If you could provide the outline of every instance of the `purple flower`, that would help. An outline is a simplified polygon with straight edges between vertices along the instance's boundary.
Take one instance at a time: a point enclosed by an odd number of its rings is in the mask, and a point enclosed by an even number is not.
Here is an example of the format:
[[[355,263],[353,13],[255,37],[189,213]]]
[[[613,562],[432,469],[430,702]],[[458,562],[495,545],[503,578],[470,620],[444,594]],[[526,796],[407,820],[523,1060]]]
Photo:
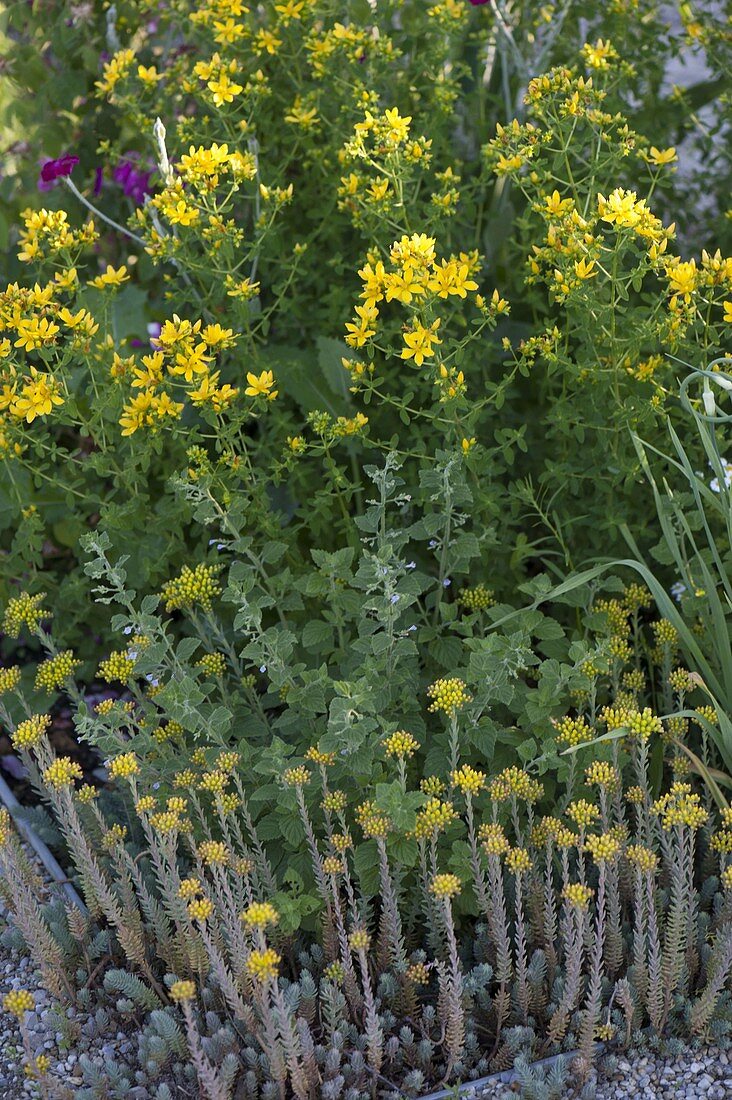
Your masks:
[[[115,167],[112,174],[113,180],[121,186],[125,195],[130,198],[139,206],[144,202],[146,195],[150,193],[150,182],[152,171],[140,171],[134,154],[130,154]]]
[[[79,157],[72,154],[65,154],[58,158],[46,161],[42,164],[38,185],[39,190],[49,190],[52,185],[57,179],[68,177],[74,168],[79,162]]]
[[[100,164],[95,171],[95,181],[93,191],[94,198],[96,197],[101,193],[103,181],[103,168]]]
[[[489,2],[489,0],[469,0],[470,4],[473,6],[481,6]]]

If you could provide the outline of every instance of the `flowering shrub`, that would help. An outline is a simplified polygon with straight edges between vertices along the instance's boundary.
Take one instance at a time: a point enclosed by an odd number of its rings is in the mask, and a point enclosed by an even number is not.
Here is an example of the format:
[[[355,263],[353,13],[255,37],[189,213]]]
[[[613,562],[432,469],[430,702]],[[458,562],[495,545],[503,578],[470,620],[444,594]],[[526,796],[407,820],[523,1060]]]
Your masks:
[[[270,4],[248,12],[218,1],[156,10],[132,3],[97,13],[80,9],[56,39],[59,66],[82,26],[99,48],[79,112],[103,138],[97,152],[73,135],[40,170],[41,193],[22,214],[19,278],[2,294],[2,447],[7,497],[4,573],[6,592],[21,573],[63,609],[64,640],[91,651],[86,591],[77,560],[78,538],[98,526],[130,557],[137,584],[158,586],[200,551],[200,527],[191,522],[194,497],[180,479],[212,477],[212,493],[238,512],[257,546],[279,531],[293,568],[303,541],[328,553],[357,538],[352,522],[368,490],[362,467],[387,447],[423,471],[425,500],[439,477],[437,452],[453,454],[451,498],[471,484],[473,529],[492,545],[500,595],[508,595],[543,559],[575,565],[616,547],[619,521],[636,526],[638,465],[627,429],[650,431],[674,413],[675,356],[704,368],[724,347],[731,272],[720,233],[691,259],[676,247],[673,224],[689,200],[676,170],[680,91],[656,108],[666,58],[656,50],[662,25],[649,5],[638,25],[618,3],[596,17],[585,46],[576,36],[587,7],[519,6],[510,18],[499,5],[448,3],[339,7],[323,3]],[[683,6],[681,37],[715,56],[721,29]],[[38,37],[31,13],[20,30],[30,53]],[[644,134],[648,98],[654,101],[653,131]]]

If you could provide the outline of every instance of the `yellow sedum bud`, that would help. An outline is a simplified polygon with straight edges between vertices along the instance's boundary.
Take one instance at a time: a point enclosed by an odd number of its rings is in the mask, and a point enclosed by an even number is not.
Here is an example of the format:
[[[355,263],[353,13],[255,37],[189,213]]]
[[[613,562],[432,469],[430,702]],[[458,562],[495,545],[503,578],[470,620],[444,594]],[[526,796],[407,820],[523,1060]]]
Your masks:
[[[34,1010],[35,1005],[34,998],[30,992],[23,989],[8,992],[3,999],[3,1007],[9,1013],[17,1017],[19,1020],[23,1018],[26,1012]]]
[[[428,697],[432,700],[431,704],[428,708],[430,712],[442,712],[452,717],[462,706],[471,701],[471,697],[467,691],[466,684],[460,678],[441,678],[427,688]]]
[[[466,795],[473,795],[477,794],[484,789],[485,783],[485,774],[478,770],[474,769],[469,765],[463,765],[461,768],[453,772],[451,778],[453,785],[457,787]]]
[[[271,925],[276,925],[280,917],[274,906],[268,902],[254,902],[245,911],[240,914],[240,918],[244,925],[251,929],[261,929]]]
[[[588,837],[585,844],[585,848],[590,854],[595,862],[600,864],[614,860],[618,855],[620,851],[620,843],[615,837],[609,834],[602,834]]]
[[[442,899],[450,899],[460,893],[462,884],[459,878],[453,874],[446,873],[435,875],[432,880],[429,888],[431,893],[435,896]]]
[[[129,778],[139,774],[140,768],[139,763],[134,753],[130,752],[119,756],[113,759],[109,766],[109,775],[111,779],[120,778]]]
[[[269,948],[252,951],[245,965],[246,972],[256,981],[263,983],[277,977],[281,957],[274,949]]]
[[[43,773],[43,781],[48,786],[58,790],[72,785],[75,779],[81,779],[83,775],[80,765],[68,757],[60,757],[51,764]]]
[[[387,756],[394,756],[400,759],[410,758],[421,746],[410,732],[398,730],[383,741]]]
[[[20,723],[11,736],[14,747],[19,750],[26,750],[36,746],[51,723],[51,717],[47,714],[34,715]]]
[[[172,1000],[177,1003],[192,1001],[196,995],[196,991],[195,982],[188,980],[181,980],[175,982],[170,988],[169,995]]]
[[[186,909],[191,920],[202,922],[206,920],[213,914],[214,908],[213,902],[210,899],[203,897],[191,901]]]
[[[15,689],[19,684],[21,677],[21,671],[19,665],[6,668],[0,668],[0,696]]]
[[[580,883],[574,883],[567,886],[564,890],[562,895],[569,903],[573,907],[584,911],[588,909],[593,893],[589,887]]]

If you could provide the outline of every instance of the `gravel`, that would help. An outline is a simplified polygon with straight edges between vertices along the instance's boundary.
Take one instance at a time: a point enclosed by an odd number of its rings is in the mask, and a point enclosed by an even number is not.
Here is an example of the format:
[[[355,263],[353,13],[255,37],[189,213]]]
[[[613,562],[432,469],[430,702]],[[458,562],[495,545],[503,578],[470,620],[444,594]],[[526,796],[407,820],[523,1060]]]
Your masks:
[[[25,1022],[33,1055],[46,1054],[50,1059],[49,1076],[64,1085],[70,1097],[83,1085],[83,1077],[78,1063],[81,1055],[85,1055],[101,1067],[109,1056],[122,1063],[136,1055],[136,1045],[114,1020],[108,1020],[101,1028],[93,1013],[71,1006],[63,1010],[55,1008],[53,999],[42,985],[40,976],[29,957],[0,939],[0,1005],[7,991],[26,989],[34,996],[35,1008],[26,1015]],[[24,1071],[26,1058],[18,1021],[0,1008],[0,1099],[5,1100],[25,1100],[39,1095],[37,1084],[27,1078]],[[10,915],[0,894],[0,933],[8,933]],[[29,847],[25,851],[50,890],[48,875]],[[134,1063],[130,1062],[132,1069],[130,1076],[134,1079]],[[66,1019],[58,1017],[61,1011]]]

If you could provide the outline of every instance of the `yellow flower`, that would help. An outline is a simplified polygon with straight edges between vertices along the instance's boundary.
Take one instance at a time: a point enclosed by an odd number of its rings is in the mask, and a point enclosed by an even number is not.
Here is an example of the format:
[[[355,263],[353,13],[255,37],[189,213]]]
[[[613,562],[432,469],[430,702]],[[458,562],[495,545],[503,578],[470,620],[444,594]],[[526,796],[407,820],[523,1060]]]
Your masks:
[[[506,866],[511,873],[517,875],[524,873],[531,869],[531,860],[528,851],[522,848],[512,848],[506,855]]]
[[[384,120],[388,127],[387,138],[395,143],[399,143],[403,141],[408,137],[409,131],[409,125],[412,120],[412,116],[401,117],[397,108],[390,108],[385,111],[384,116]]]
[[[599,818],[599,809],[593,804],[582,799],[571,802],[567,809],[567,815],[576,825],[585,827],[591,824]]]
[[[105,272],[99,276],[91,280],[89,285],[99,289],[104,289],[108,287],[116,288],[129,279],[126,266],[122,266],[117,269],[108,264]]]
[[[59,331],[59,326],[45,318],[33,318],[21,318],[18,322],[16,328],[18,338],[14,342],[15,347],[22,348],[28,352],[55,342],[55,337]]]
[[[723,303],[724,313],[724,321],[728,323],[732,323],[732,301],[726,301]]]
[[[602,863],[613,860],[620,853],[620,844],[618,840],[610,834],[605,834],[601,835],[595,835],[588,837],[584,848],[589,852],[596,863]]]
[[[221,72],[217,79],[210,80],[207,84],[208,89],[212,94],[215,105],[220,107],[225,104],[232,102],[235,96],[243,90],[243,86],[238,84],[230,79],[227,73]]]
[[[13,745],[17,749],[28,749],[36,746],[51,723],[51,717],[47,714],[37,714],[19,723],[11,736]]]
[[[633,845],[628,847],[626,853],[628,860],[636,866],[643,872],[649,874],[655,871],[658,865],[658,856],[650,849],[641,845]]]
[[[351,934],[349,938],[349,944],[352,950],[360,953],[368,950],[371,942],[369,933],[364,929],[356,929]]]
[[[485,787],[485,773],[475,769],[468,765],[464,765],[458,770],[453,772],[451,778],[454,785],[460,788],[464,794],[474,795],[480,792]]]
[[[685,262],[678,262],[674,266],[667,268],[666,274],[669,280],[669,290],[674,294],[680,294],[686,297],[693,293],[696,288],[697,282],[697,272],[695,259]]]
[[[226,864],[229,860],[229,853],[224,842],[211,840],[202,842],[199,846],[198,853],[203,862],[208,865]]]
[[[273,400],[278,394],[278,390],[273,389],[275,382],[272,370],[264,370],[258,376],[252,372],[247,372],[247,379],[248,385],[244,391],[247,396],[254,397],[264,396],[268,400]]]
[[[12,666],[0,668],[0,695],[15,689],[20,682],[21,676],[21,670],[19,666]]]
[[[216,578],[219,570],[218,566],[200,563],[193,569],[186,565],[182,567],[180,574],[163,585],[161,595],[165,603],[165,610],[169,612],[182,609],[189,609],[199,605],[204,611],[212,611],[212,599],[221,593],[221,587]]]
[[[672,163],[677,159],[676,147],[670,147],[660,151],[656,146],[651,146],[649,155],[645,156],[647,160],[655,165],[660,166]]]
[[[57,381],[51,375],[40,372],[31,366],[31,375],[30,379],[10,406],[10,412],[19,419],[23,419],[30,424],[38,417],[49,415],[55,406],[64,404],[64,400],[60,395]]]
[[[214,910],[214,906],[210,899],[207,898],[193,899],[186,908],[189,916],[192,921],[198,921],[202,922],[208,919],[212,914]]]

